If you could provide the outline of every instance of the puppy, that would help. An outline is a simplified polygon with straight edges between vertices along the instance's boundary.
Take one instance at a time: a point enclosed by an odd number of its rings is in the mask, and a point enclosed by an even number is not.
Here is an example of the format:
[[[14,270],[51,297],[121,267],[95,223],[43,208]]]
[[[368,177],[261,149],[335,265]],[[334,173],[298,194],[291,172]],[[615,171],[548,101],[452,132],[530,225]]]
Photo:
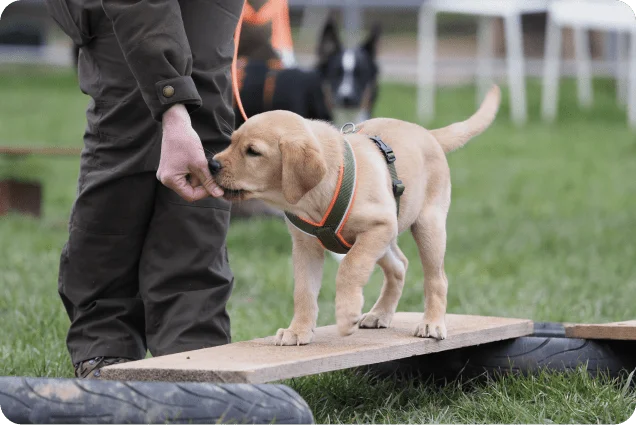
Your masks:
[[[210,165],[216,181],[224,189],[224,197],[232,201],[255,198],[302,218],[318,223],[333,203],[334,193],[340,182],[344,154],[351,148],[355,158],[355,190],[340,235],[351,248],[340,264],[336,279],[336,322],[340,335],[350,335],[357,328],[384,328],[390,325],[403,289],[408,262],[397,244],[397,235],[409,229],[416,241],[425,275],[425,310],[422,320],[414,331],[415,336],[443,339],[447,336],[445,321],[448,282],[444,269],[446,242],[446,221],[451,199],[451,180],[446,154],[459,148],[488,128],[496,116],[500,101],[499,87],[493,86],[476,113],[465,121],[430,131],[412,123],[386,118],[371,119],[360,124],[356,133],[344,134],[328,123],[304,119],[290,111],[272,111],[253,116],[233,134],[230,146],[216,155]],[[276,332],[279,345],[303,345],[311,342],[318,315],[317,299],[321,283],[325,249],[316,238],[298,229],[288,220],[293,246],[292,252],[295,282],[293,318],[289,327]],[[392,182],[385,157],[369,136],[377,136],[393,150],[396,158],[394,164],[405,189],[399,201],[399,216],[397,214]],[[363,290],[376,264],[382,268],[385,277],[380,296],[370,311],[362,316]]]

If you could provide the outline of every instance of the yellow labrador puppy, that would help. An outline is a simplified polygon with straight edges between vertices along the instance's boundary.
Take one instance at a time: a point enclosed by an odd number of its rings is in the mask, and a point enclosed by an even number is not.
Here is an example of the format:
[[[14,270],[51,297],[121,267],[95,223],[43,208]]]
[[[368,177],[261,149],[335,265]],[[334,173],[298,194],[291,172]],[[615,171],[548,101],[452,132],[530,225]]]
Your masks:
[[[444,269],[446,241],[446,221],[451,199],[451,180],[446,154],[460,147],[489,127],[497,113],[500,101],[499,87],[493,86],[476,113],[468,119],[440,129],[428,130],[412,123],[386,118],[371,119],[358,125],[356,133],[344,134],[328,123],[306,119],[288,111],[270,111],[251,117],[233,134],[230,147],[215,156],[210,165],[216,181],[224,189],[226,198],[233,201],[257,198],[315,225],[320,225],[331,210],[343,185],[344,158],[349,154],[349,185],[354,189],[346,202],[345,215],[339,223],[336,240],[349,251],[339,265],[336,281],[336,319],[339,332],[344,336],[353,333],[356,328],[384,328],[390,325],[402,292],[408,261],[397,245],[397,236],[409,228],[418,246],[425,275],[425,311],[421,322],[414,331],[415,336],[443,339],[447,336],[445,321],[448,282]],[[283,345],[303,345],[311,342],[318,315],[317,297],[321,286],[325,247],[321,240],[287,220],[293,241],[294,289],[294,315],[289,328],[277,331],[277,343]],[[380,297],[370,311],[362,316],[363,289],[377,263],[385,275]],[[386,157],[370,136],[377,136],[394,151],[397,175],[405,188],[399,200],[399,213]]]

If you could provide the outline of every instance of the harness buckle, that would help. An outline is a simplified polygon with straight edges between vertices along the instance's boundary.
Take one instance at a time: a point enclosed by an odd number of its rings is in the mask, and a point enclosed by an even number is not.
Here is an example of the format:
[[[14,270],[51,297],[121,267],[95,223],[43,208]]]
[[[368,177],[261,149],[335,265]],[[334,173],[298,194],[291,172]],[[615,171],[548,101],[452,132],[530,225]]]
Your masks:
[[[402,181],[400,180],[393,180],[392,182],[392,186],[394,197],[398,197],[402,195],[405,189],[405,187]]]
[[[382,152],[384,156],[386,161],[390,164],[396,161],[396,157],[392,149],[382,141],[379,137],[375,136],[370,136],[370,138],[378,147]]]

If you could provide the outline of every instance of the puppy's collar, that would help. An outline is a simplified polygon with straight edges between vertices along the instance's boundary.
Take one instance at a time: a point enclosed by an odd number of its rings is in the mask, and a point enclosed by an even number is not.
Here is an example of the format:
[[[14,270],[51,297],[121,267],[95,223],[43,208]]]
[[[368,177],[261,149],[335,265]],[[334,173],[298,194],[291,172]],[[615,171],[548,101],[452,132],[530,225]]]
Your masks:
[[[311,236],[318,238],[322,246],[326,249],[336,253],[346,254],[352,246],[342,237],[341,233],[348,218],[355,198],[356,186],[356,158],[350,143],[344,138],[344,151],[343,160],[339,172],[338,181],[334,195],[325,214],[320,222],[316,223],[287,212],[285,214],[288,220],[299,230]]]

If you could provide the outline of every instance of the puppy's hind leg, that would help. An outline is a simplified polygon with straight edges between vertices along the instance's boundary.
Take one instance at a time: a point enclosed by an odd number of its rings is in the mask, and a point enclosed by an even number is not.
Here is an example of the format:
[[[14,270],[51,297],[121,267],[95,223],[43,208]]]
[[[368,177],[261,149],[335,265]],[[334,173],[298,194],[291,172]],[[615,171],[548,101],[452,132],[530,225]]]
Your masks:
[[[415,330],[415,335],[421,337],[432,337],[438,339],[445,339],[447,335],[445,320],[448,282],[444,269],[444,260],[446,245],[446,220],[448,209],[440,206],[433,206],[423,210],[411,229],[412,233],[417,244],[424,271],[425,283],[424,287],[425,297],[425,313],[422,321]]]
[[[385,328],[389,327],[396,310],[403,289],[408,263],[407,259],[399,248],[395,239],[391,244],[390,248],[387,252],[378,262],[384,273],[384,281],[380,296],[371,310],[367,313],[363,315],[359,323],[359,328]]]

